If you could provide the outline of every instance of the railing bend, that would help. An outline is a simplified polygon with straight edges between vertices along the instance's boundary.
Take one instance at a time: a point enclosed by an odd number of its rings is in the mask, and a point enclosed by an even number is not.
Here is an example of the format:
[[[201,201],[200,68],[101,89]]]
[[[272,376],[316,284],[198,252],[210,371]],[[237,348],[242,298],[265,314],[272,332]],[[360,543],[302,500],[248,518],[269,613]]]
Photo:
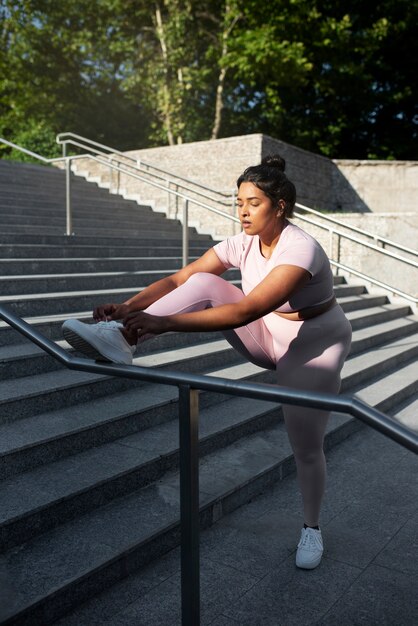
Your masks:
[[[29,324],[2,305],[0,305],[0,317],[12,327],[70,369],[176,386],[179,390],[180,482],[181,573],[182,626],[200,626],[200,576],[199,553],[199,434],[198,390],[202,390],[247,397],[289,404],[347,413],[357,418],[413,452],[418,454],[418,436],[398,422],[355,397],[311,392],[205,376],[173,371],[162,371],[142,367],[111,364],[100,364],[87,359],[76,358],[69,354],[62,348],[42,335]]]

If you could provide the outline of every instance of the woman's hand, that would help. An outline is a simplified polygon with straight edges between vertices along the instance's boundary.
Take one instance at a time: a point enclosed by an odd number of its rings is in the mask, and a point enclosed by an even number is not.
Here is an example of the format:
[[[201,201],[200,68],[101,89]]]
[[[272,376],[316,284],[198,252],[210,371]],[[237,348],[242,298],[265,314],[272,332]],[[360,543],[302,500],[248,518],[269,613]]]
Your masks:
[[[130,313],[129,306],[125,304],[111,303],[100,305],[94,309],[93,314],[93,319],[97,322],[102,321],[119,320],[124,318]]]
[[[166,317],[162,316],[154,316],[141,311],[137,312],[131,313],[124,318],[123,323],[126,329],[131,333],[135,333],[139,337],[148,334],[157,335],[166,332],[169,330]]]

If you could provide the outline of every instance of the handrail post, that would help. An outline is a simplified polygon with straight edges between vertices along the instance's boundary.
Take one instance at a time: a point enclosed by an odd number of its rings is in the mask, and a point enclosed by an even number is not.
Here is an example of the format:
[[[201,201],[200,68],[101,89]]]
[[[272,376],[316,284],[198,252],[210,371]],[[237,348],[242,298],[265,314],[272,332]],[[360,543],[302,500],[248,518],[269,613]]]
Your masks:
[[[185,199],[183,207],[182,240],[182,257],[183,267],[188,266],[189,258],[189,242],[188,219],[188,213],[189,199]]]
[[[65,165],[66,165],[66,235],[69,236],[73,234],[72,229],[72,224],[71,201],[71,157],[67,157]]]
[[[200,626],[200,570],[199,547],[199,445],[198,430],[199,408],[198,404],[199,394],[198,389],[193,389],[188,385],[182,383],[179,387],[179,430],[180,452],[180,514],[181,536],[181,587],[182,609],[182,626]]]
[[[334,231],[330,227],[329,232],[329,249],[328,254],[330,258],[333,258],[333,237]]]

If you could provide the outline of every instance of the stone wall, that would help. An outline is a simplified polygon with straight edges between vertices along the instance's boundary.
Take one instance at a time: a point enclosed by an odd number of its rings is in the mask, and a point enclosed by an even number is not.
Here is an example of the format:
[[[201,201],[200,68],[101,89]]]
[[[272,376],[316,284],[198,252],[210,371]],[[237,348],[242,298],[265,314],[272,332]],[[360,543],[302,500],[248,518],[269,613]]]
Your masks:
[[[295,184],[299,203],[331,213],[339,220],[418,250],[418,162],[356,161],[331,160],[261,134],[132,151],[127,154],[137,160],[149,163],[216,190],[230,194],[226,204],[217,207],[230,215],[237,213],[232,199],[236,189],[236,179],[247,166],[260,163],[262,156],[277,152],[287,160],[286,173]],[[342,262],[411,294],[416,292],[418,284],[417,270],[394,260],[381,261],[382,257],[346,239],[341,239],[340,256]],[[168,217],[181,219],[183,201],[169,195],[165,187],[159,190],[147,183],[113,173],[112,188],[128,197],[151,205],[155,210],[165,212]],[[230,220],[192,204],[189,210],[189,223],[200,231],[210,234],[217,240],[240,232],[240,226]],[[90,179],[100,180],[101,184],[109,184],[109,169],[88,160],[74,164]],[[318,238],[329,253],[329,234],[321,228],[309,226],[301,222],[301,226]],[[336,260],[336,251],[332,249],[332,255]],[[196,195],[196,199],[206,200]]]
[[[418,161],[385,161],[345,160],[333,160],[337,168],[334,174],[334,180],[337,208],[346,211],[362,211],[366,210],[379,213],[414,213],[418,216]],[[356,202],[350,190],[354,188],[360,202]]]

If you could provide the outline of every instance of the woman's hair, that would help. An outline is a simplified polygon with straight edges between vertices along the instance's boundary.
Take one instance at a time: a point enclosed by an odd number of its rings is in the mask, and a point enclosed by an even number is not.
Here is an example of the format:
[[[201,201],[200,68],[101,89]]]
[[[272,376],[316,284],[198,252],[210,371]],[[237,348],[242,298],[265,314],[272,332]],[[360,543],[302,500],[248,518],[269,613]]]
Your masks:
[[[285,217],[292,217],[294,207],[296,199],[296,190],[293,184],[284,173],[285,169],[285,161],[279,154],[271,154],[263,158],[260,165],[248,167],[238,179],[237,184],[238,189],[243,182],[251,182],[261,190],[269,197],[275,207],[282,198],[285,202],[285,207],[284,211]]]

